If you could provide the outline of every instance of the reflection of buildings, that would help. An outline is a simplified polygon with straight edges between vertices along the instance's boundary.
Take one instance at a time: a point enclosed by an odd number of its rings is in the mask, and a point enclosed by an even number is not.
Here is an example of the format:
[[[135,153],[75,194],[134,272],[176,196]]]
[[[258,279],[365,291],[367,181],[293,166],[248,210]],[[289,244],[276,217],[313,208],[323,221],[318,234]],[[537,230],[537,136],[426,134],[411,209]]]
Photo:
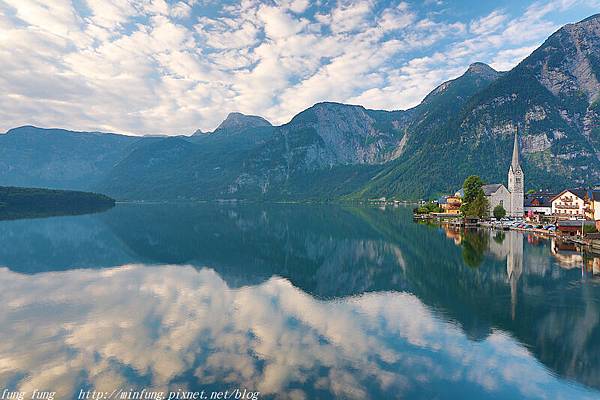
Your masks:
[[[462,236],[461,229],[462,228],[453,226],[446,224],[447,225],[442,225],[442,227],[445,233],[446,237],[453,240],[456,245],[460,245],[462,241]]]
[[[596,257],[590,257],[592,258],[587,258],[585,261],[586,270],[592,273],[592,275],[600,275],[600,258]]]
[[[510,285],[511,295],[511,315],[513,320],[515,319],[517,300],[518,286],[518,282],[523,272],[523,235],[516,232],[511,232],[503,243],[507,244],[508,251],[507,258],[507,278]]]
[[[558,263],[561,268],[569,269],[578,268],[582,266],[583,258],[582,254],[577,247],[575,243],[563,241],[552,237],[551,242],[551,252],[553,256],[557,259]]]

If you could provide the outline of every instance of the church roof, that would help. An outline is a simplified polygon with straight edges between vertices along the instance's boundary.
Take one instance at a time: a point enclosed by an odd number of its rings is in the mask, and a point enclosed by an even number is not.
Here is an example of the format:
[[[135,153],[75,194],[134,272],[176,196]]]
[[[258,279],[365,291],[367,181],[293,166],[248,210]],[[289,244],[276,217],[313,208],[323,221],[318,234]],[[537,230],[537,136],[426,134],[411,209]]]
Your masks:
[[[491,195],[500,189],[503,185],[504,184],[486,184],[488,185],[483,185],[482,188],[486,196],[490,196]]]
[[[519,154],[518,133],[518,128],[515,134],[514,139],[513,152],[512,157],[511,166],[513,170],[517,170],[519,167]]]

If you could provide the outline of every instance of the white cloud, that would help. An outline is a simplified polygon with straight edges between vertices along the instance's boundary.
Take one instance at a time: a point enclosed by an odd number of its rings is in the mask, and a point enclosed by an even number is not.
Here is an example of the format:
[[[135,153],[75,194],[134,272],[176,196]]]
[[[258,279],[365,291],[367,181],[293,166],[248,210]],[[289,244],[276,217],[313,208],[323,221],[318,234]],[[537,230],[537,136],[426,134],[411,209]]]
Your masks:
[[[493,33],[497,31],[504,23],[509,17],[497,10],[496,10],[488,15],[475,21],[472,21],[469,27],[470,32],[479,35],[483,35]]]
[[[258,11],[258,17],[263,24],[266,36],[270,39],[278,39],[288,37],[297,33],[303,29],[308,23],[308,21],[295,19],[284,10],[280,8],[262,5]]]
[[[0,130],[23,124],[51,125],[83,130],[105,129],[123,132],[180,134],[212,129],[232,110],[262,115],[276,123],[286,122],[296,113],[318,101],[329,100],[359,102],[368,107],[404,108],[415,105],[442,80],[457,76],[473,61],[485,61],[500,69],[509,69],[558,27],[556,16],[565,11],[595,6],[596,0],[553,0],[532,2],[520,15],[511,16],[508,9],[494,10],[471,21],[451,20],[403,1],[382,4],[375,1],[310,2],[305,0],[282,0],[277,3],[249,0],[227,4],[212,1],[116,0],[85,0],[83,8],[69,1],[7,0],[0,4],[0,88],[5,95],[0,100]],[[204,8],[217,10],[213,13],[203,14]],[[414,67],[423,60],[429,60],[419,68]]]
[[[353,32],[365,27],[368,24],[367,19],[371,12],[371,3],[368,1],[355,1],[351,2],[339,2],[338,7],[334,8],[326,19],[329,22],[331,30],[335,33],[342,33]]]
[[[537,46],[524,46],[526,47],[508,49],[499,51],[490,64],[494,69],[501,71],[505,71],[510,69],[516,65],[530,54],[535,50]]]

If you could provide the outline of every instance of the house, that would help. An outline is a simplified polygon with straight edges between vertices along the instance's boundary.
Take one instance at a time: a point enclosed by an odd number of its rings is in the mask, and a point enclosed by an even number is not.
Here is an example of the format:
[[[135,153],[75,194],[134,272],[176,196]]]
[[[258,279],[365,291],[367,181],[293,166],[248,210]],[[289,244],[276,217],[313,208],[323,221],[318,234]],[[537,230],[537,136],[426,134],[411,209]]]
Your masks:
[[[552,215],[559,219],[577,219],[600,220],[600,191],[595,190],[577,189],[567,189],[556,195],[552,200]]]
[[[545,193],[543,192],[541,193],[526,194],[524,197],[524,213],[530,217],[539,216],[552,216],[552,200],[557,194]]]
[[[564,236],[582,236],[584,230],[584,226],[595,226],[594,221],[578,220],[561,220],[563,221],[558,221],[557,225],[557,229],[558,233]]]
[[[460,214],[460,208],[462,204],[460,197],[454,196],[442,196],[438,201],[438,203],[443,210],[444,214]]]
[[[596,221],[597,229],[600,224],[600,190],[592,190],[588,192],[588,202],[591,209],[587,210],[592,220]]]

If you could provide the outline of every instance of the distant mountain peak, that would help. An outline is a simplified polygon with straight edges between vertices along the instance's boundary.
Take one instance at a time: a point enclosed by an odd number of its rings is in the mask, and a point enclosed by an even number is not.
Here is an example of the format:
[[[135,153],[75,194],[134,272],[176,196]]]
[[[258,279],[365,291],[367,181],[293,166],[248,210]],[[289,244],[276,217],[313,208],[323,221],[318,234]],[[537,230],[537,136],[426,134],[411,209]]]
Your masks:
[[[268,121],[262,117],[253,115],[246,115],[239,112],[231,112],[221,124],[217,128],[215,132],[224,130],[239,129],[268,126],[272,126],[272,124]]]
[[[482,62],[476,62],[471,64],[470,65],[465,73],[468,74],[472,74],[483,75],[493,77],[495,77],[500,73],[487,64],[486,64]]]

